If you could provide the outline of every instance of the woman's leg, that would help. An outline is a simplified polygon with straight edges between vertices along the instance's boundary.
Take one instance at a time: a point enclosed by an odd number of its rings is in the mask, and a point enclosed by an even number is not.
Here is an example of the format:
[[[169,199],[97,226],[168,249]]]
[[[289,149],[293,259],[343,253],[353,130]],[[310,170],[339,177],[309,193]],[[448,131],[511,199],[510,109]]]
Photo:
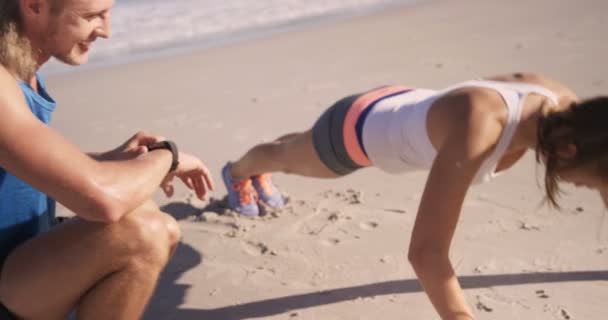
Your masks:
[[[353,102],[357,99],[358,95],[353,95],[339,101],[323,113],[312,128],[304,132],[287,134],[269,143],[265,143],[255,146],[236,162],[227,164],[222,171],[222,176],[228,192],[228,206],[244,215],[255,216],[259,213],[257,198],[274,208],[279,208],[283,206],[284,202],[280,193],[271,181],[267,173],[280,172],[308,177],[325,178],[334,178],[346,175],[362,167],[354,162],[349,156],[344,141],[344,120]]]
[[[326,178],[334,178],[338,176],[323,163],[317,154],[314,144],[312,130],[309,130],[304,132],[285,135],[272,142],[260,144],[252,148],[242,157],[231,165],[231,176],[240,180],[244,180],[257,175],[274,172],[281,172],[309,177]]]

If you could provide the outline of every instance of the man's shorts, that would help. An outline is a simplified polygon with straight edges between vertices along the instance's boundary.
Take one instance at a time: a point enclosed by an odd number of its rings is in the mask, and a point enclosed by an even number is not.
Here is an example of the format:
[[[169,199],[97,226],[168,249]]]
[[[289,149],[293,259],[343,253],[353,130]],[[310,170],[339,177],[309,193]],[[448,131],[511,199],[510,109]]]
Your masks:
[[[17,320],[17,319],[4,305],[0,303],[0,320]]]
[[[0,301],[0,320],[17,320],[17,317],[6,307]],[[4,261],[0,261],[0,275],[2,272],[2,266],[4,265]]]
[[[0,301],[0,320],[17,320],[18,318],[12,314],[8,308],[6,308]],[[0,275],[1,275],[4,264],[4,259],[3,261],[1,257],[0,260]]]

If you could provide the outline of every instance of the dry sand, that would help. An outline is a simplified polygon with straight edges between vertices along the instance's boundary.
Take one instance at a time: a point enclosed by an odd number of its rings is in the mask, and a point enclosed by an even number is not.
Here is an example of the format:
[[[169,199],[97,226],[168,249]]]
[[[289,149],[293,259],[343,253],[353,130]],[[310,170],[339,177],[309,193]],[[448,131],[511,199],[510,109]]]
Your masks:
[[[256,143],[293,131],[307,129],[326,107],[342,96],[388,83],[434,88],[481,76],[521,70],[544,73],[571,85],[582,97],[608,92],[607,63],[608,2],[601,0],[492,0],[445,0],[317,26],[196,52],[50,77],[47,82],[59,105],[53,125],[86,151],[109,149],[143,127],[176,140],[182,149],[198,155],[209,165],[220,188],[212,196],[219,200],[226,194],[220,182],[220,167]],[[291,196],[288,208],[253,221],[224,213],[221,201],[199,202],[181,188],[172,200],[157,196],[165,210],[177,216],[183,229],[184,240],[162,278],[146,319],[438,319],[405,257],[409,238],[426,173],[390,176],[375,169],[366,169],[339,180],[318,180],[277,174],[274,181]],[[478,319],[606,319],[608,291],[608,226],[599,197],[589,191],[568,190],[561,213],[539,206],[542,194],[537,182],[541,172],[530,155],[504,176],[487,185],[473,188],[468,196],[453,245],[452,260]]]

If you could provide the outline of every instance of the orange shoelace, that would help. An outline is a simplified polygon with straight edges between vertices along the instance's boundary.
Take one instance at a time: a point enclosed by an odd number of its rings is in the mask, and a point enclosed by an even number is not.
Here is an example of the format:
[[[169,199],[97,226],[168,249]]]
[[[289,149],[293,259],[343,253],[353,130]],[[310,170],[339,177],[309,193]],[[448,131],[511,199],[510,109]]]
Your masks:
[[[274,192],[273,187],[271,183],[270,176],[270,174],[266,173],[267,174],[262,174],[256,177],[259,183],[263,190],[266,194],[270,195]]]
[[[251,178],[244,181],[233,182],[232,186],[232,190],[239,193],[239,199],[241,206],[252,202],[257,202],[257,194],[255,190],[252,186]]]

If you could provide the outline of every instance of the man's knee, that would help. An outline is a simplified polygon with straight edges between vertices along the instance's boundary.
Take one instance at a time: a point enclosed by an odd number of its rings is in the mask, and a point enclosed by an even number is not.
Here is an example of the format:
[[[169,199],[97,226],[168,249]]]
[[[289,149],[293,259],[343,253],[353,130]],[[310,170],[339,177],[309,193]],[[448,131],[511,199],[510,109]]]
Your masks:
[[[174,218],[161,211],[155,206],[143,206],[143,207],[124,217],[121,228],[124,233],[123,235],[130,244],[129,257],[129,261],[143,261],[155,265],[164,266],[181,237],[181,230]]]
[[[182,236],[181,229],[181,228],[176,220],[171,216],[167,214],[164,214],[165,220],[166,225],[169,236],[169,244],[172,249],[174,249],[180,241]]]
[[[162,223],[159,227],[163,228],[163,223],[168,236],[169,246],[175,246],[181,239],[181,229],[178,223],[175,218],[170,215],[166,213],[161,211],[159,207],[151,200],[145,203],[145,209],[151,211],[153,215],[158,216]]]

